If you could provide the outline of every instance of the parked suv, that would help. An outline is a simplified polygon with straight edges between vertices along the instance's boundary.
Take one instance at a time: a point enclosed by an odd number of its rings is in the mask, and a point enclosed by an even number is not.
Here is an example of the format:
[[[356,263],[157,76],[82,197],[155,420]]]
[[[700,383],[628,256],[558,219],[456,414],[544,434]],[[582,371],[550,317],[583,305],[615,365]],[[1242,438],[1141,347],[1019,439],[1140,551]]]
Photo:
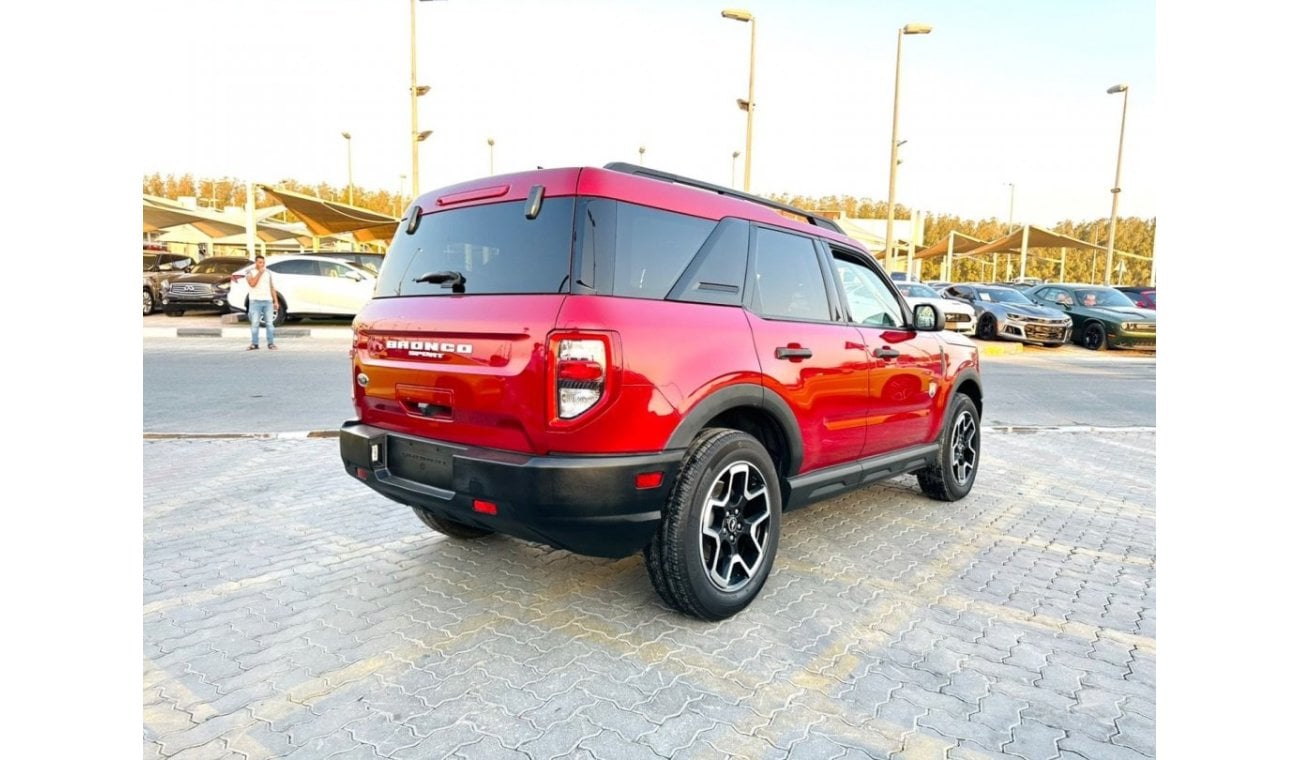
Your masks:
[[[167,252],[145,251],[143,255],[143,316],[147,316],[155,311],[170,283],[170,279],[184,274],[194,263],[193,259],[186,255]]]
[[[169,286],[162,294],[162,309],[168,316],[179,317],[187,311],[216,311],[223,314],[231,311],[228,296],[232,274],[243,267],[253,263],[251,259],[235,256],[216,256],[201,260],[185,274],[171,279]]]
[[[450,536],[467,539],[499,532],[592,556],[619,557],[642,551],[654,590],[675,609],[705,619],[723,619],[747,607],[766,581],[778,549],[783,512],[883,479],[914,472],[925,495],[941,500],[959,500],[971,490],[979,465],[982,398],[977,349],[968,338],[944,330],[941,308],[929,303],[910,309],[874,257],[831,222],[788,205],[638,166],[612,164],[494,176],[424,193],[400,222],[371,299],[354,319],[351,395],[356,415],[340,429],[340,454],[347,472],[381,494],[411,507],[425,524]]]

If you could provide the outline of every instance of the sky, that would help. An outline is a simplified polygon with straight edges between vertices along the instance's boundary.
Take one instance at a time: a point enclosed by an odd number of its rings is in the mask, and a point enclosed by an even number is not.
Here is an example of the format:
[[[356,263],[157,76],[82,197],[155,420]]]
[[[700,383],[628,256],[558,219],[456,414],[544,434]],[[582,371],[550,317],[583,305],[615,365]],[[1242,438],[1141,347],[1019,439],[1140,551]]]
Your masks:
[[[421,147],[421,191],[486,175],[536,168],[638,161],[642,145],[645,165],[726,185],[743,181],[746,115],[734,102],[748,93],[750,25],[721,17],[722,7],[743,7],[757,19],[752,192],[887,198],[898,28],[910,23],[930,24],[931,34],[904,37],[900,70],[898,203],[928,212],[1042,224],[1109,217],[1124,97],[1105,93],[1115,83],[1130,85],[1122,164],[1120,216],[1155,217],[1155,5],[1125,0],[1065,3],[1022,0],[980,4],[961,1],[736,0],[738,4],[627,0],[438,0],[415,3],[418,81],[432,88],[419,102],[419,127],[434,133]],[[141,173],[229,176],[270,184],[286,178],[345,187],[348,180],[348,143],[340,133],[350,132],[353,182],[368,189],[410,189],[411,2],[404,0],[145,0],[137,17],[145,40],[156,39],[161,56],[151,62],[145,87],[163,118],[141,122]]]

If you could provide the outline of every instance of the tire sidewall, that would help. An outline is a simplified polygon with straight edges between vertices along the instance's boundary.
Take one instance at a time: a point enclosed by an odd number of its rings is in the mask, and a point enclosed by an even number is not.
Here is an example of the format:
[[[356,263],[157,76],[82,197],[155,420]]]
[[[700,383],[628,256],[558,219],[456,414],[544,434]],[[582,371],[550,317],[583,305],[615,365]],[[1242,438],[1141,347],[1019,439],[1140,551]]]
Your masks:
[[[697,599],[708,615],[715,618],[727,617],[744,608],[758,595],[770,574],[779,545],[781,516],[783,502],[778,477],[767,451],[753,438],[746,435],[732,438],[718,448],[698,479],[691,484],[691,492],[685,495],[691,505],[684,516],[681,534],[683,545],[674,548],[681,553],[690,585],[695,590]],[[746,585],[734,591],[723,591],[714,585],[704,564],[701,542],[701,519],[705,502],[713,484],[724,470],[742,460],[759,470],[766,483],[771,514],[764,557],[756,569],[755,576]]]

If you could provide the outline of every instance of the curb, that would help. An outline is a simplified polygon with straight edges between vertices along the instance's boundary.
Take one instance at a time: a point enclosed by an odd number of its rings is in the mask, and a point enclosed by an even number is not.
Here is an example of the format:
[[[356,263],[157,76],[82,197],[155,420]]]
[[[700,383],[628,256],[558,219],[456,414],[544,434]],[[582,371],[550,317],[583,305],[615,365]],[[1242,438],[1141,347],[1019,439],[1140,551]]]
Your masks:
[[[181,327],[177,328],[143,327],[143,338],[236,338],[247,340],[250,333],[248,326],[242,327]],[[276,338],[314,338],[348,340],[352,338],[351,328],[334,327],[325,328],[280,327],[276,329]]]
[[[1019,354],[1024,352],[1024,344],[1017,342],[995,342],[981,341],[976,344],[981,357],[986,356],[997,356],[1015,354]]]

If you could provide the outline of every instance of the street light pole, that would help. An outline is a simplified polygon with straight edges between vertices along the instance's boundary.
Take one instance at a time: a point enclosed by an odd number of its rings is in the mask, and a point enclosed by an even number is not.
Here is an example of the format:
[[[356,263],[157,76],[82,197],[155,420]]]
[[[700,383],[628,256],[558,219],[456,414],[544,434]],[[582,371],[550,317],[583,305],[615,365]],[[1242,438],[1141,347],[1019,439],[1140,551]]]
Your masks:
[[[646,147],[644,145],[640,145],[638,150],[639,156],[639,164],[644,166],[644,155],[646,151]]]
[[[734,190],[735,186],[736,160],[740,154],[740,151],[736,150],[738,151],[733,151],[732,155],[733,163],[732,161],[731,180],[731,186]]]
[[[399,191],[397,201],[397,206],[395,209],[395,216],[400,216],[404,202],[406,174],[399,174]]]
[[[754,98],[754,89],[756,46],[756,17],[747,10],[735,9],[722,10],[722,17],[750,24],[751,28],[751,38],[749,72],[748,97],[744,100],[737,100],[738,106],[747,113],[744,176],[744,191],[749,193],[751,181],[752,149]]]
[[[893,111],[893,123],[891,139],[890,165],[886,233],[886,269],[892,270],[895,253],[895,243],[893,233],[895,210],[896,178],[898,159],[898,113],[901,72],[901,50],[903,35],[929,34],[933,28],[929,25],[921,24],[908,24],[898,30]]]
[[[354,205],[353,188],[352,160],[351,141],[351,134],[347,130],[341,133],[347,143],[348,169],[348,201],[349,205]]]
[[[411,61],[410,82],[411,116],[412,192],[413,198],[419,195],[419,155],[418,151],[419,143],[425,140],[433,131],[429,130],[421,132],[418,126],[418,111],[417,98],[426,94],[430,91],[430,87],[417,84],[415,13],[416,0],[410,0],[410,49]]]
[[[1128,84],[1117,84],[1107,90],[1108,94],[1124,93],[1119,144],[1117,158],[1115,181],[1111,190],[1112,196],[1112,206],[1109,229],[1106,264],[1106,269],[1104,275],[1104,285],[1112,285],[1112,270],[1117,212],[1120,189],[1120,175],[1128,93]]]

